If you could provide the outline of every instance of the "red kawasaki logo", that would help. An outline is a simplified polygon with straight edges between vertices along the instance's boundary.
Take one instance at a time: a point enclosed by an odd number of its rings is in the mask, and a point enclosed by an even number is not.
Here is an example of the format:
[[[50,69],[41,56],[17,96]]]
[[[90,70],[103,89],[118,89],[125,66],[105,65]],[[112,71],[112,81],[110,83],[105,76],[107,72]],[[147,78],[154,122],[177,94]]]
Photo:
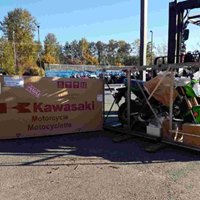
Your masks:
[[[19,103],[16,105],[12,107],[8,107],[6,103],[0,103],[0,113],[7,113],[7,110],[8,108],[15,109],[19,112],[17,113],[30,113],[31,111],[31,110],[27,108],[30,104],[31,103]]]
[[[85,111],[94,110],[94,101],[90,102],[85,101],[84,103],[74,104],[51,104],[37,103],[33,103],[31,106],[31,103],[23,102],[18,103],[14,106],[8,107],[9,106],[5,103],[0,103],[0,113],[7,113],[8,109],[12,109],[17,110],[18,113],[29,113],[33,112],[35,113],[54,112],[58,112],[77,111]]]

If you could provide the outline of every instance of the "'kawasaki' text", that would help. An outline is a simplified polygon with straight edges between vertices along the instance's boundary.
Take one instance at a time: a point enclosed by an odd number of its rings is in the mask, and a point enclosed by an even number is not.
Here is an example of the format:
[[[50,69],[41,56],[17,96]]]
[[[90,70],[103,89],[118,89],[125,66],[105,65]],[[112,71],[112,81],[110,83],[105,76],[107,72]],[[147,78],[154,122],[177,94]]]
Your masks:
[[[84,103],[72,104],[51,104],[37,103],[33,103],[32,106],[32,110],[31,107],[31,103],[26,102],[22,102],[18,103],[14,106],[10,106],[8,107],[6,103],[0,103],[0,113],[7,113],[8,108],[9,109],[12,109],[17,110],[18,113],[29,113],[33,112],[36,113],[55,112],[59,112],[78,111],[91,111],[95,109],[95,103],[94,101],[90,102],[85,101]]]

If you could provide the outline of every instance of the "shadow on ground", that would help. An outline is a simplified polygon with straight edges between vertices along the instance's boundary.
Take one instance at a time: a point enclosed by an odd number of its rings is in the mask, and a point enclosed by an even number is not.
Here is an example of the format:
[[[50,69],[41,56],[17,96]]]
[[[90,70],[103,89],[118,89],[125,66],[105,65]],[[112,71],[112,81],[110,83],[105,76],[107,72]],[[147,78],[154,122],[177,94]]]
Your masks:
[[[153,143],[147,140],[136,138],[131,139],[121,142],[113,142],[113,138],[119,135],[115,133],[108,132],[104,131],[98,132],[84,133],[65,135],[53,136],[37,138],[32,138],[0,141],[0,167],[7,166],[39,166],[44,165],[44,161],[45,161],[61,157],[64,159],[68,157],[81,157],[85,158],[96,157],[107,162],[95,163],[83,163],[86,165],[99,164],[103,165],[108,163],[125,165],[136,164],[162,163],[169,162],[180,162],[199,161],[200,158],[198,152],[189,151],[182,148],[178,149],[171,146],[168,146],[162,149],[155,153],[149,153],[144,150],[144,148]],[[11,162],[5,162],[5,158],[11,156],[23,158],[27,156],[31,157],[32,155],[33,160],[24,162],[19,159],[17,163]],[[64,162],[60,163],[52,162],[51,165],[64,165]],[[39,158],[33,156],[41,156]]]

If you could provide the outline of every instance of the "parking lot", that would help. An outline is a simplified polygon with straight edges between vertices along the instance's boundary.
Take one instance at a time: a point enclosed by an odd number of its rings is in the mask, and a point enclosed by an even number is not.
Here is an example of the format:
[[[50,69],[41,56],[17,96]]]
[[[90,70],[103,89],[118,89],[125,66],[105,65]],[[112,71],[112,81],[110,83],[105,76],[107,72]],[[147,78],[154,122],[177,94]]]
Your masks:
[[[177,149],[171,146],[168,146],[155,153],[149,153],[145,151],[145,148],[152,144],[150,141],[134,138],[119,142],[115,142],[121,135],[105,131],[99,132],[84,133],[65,135],[5,141],[0,141],[0,177],[1,181],[0,188],[0,195],[1,199],[17,200],[26,199],[63,199],[78,200],[99,199],[104,200],[111,199],[115,200],[128,199],[161,199],[165,200],[180,199],[199,199],[200,192],[199,171],[200,167],[199,154],[183,149]]]

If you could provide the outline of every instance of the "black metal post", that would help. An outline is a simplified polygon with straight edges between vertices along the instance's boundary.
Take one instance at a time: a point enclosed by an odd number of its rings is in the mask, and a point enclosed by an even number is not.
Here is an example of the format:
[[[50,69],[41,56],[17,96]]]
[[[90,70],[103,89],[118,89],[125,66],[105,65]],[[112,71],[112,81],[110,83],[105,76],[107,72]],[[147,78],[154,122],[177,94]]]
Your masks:
[[[168,63],[175,63],[175,57],[177,38],[176,39],[177,23],[177,1],[169,3],[169,20],[168,37]]]
[[[40,45],[40,33],[39,28],[40,30],[40,25],[37,25],[38,31],[38,48],[39,46],[38,53],[39,63],[39,67],[43,67],[41,65],[41,58]]]
[[[154,31],[150,30],[151,36],[151,65],[153,65],[153,32]]]
[[[178,12],[178,17],[177,32],[177,42],[176,47],[177,45],[176,50],[176,63],[180,63],[180,55],[182,46],[182,42],[183,26],[183,12]]]

